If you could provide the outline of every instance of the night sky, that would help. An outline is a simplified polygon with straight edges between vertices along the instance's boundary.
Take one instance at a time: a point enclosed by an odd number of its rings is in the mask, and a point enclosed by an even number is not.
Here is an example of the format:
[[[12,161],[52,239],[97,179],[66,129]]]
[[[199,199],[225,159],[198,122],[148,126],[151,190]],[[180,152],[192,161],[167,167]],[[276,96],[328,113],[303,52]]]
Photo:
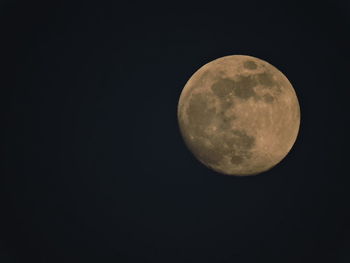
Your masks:
[[[193,5],[166,1],[161,5],[96,1],[77,3],[58,1],[7,1],[0,2],[0,18],[1,112],[2,118],[0,192],[0,263],[133,262],[167,263],[268,262],[298,263],[321,262],[350,263],[350,175],[348,169],[349,142],[350,6],[347,1],[231,1],[227,6],[215,1]],[[251,55],[267,61],[275,66],[287,76],[297,93],[301,110],[301,125],[296,143],[285,159],[271,170],[257,176],[237,177],[220,175],[199,163],[186,147],[180,134],[177,119],[177,103],[183,87],[192,74],[205,63],[220,57],[235,54]]]

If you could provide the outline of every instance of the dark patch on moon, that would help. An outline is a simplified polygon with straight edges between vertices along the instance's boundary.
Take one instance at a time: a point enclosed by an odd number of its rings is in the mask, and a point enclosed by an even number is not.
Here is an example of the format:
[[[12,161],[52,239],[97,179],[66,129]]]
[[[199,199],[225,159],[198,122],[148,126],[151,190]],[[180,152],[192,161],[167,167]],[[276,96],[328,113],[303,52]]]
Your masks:
[[[222,110],[226,110],[231,109],[234,107],[233,99],[231,98],[228,98],[221,100],[221,104],[220,105]]]
[[[264,101],[267,103],[272,103],[274,101],[274,97],[272,95],[268,94],[264,94],[263,97]]]
[[[236,96],[242,99],[247,99],[251,97],[255,97],[256,95],[254,88],[257,84],[257,82],[253,75],[251,76],[239,76],[238,80],[233,82],[235,83],[234,84],[233,88]]]
[[[216,96],[220,98],[224,98],[233,92],[233,80],[226,78],[222,78],[215,82],[211,87],[211,89]]]
[[[258,74],[245,76],[243,75],[239,75],[234,79],[225,78],[221,78],[212,84],[211,89],[214,94],[220,99],[222,107],[228,107],[232,106],[226,101],[230,101],[232,102],[234,97],[246,100],[250,98],[253,98],[257,100],[262,100],[267,103],[272,103],[275,97],[270,94],[265,94],[262,96],[257,95],[254,89],[259,83],[262,88],[275,90],[273,91],[280,93],[281,91],[278,81],[274,80],[273,75],[267,72],[263,72]]]
[[[271,87],[278,85],[278,83],[273,79],[273,75],[265,71],[266,72],[260,73],[256,75],[259,82],[262,85],[270,88]]]
[[[234,92],[235,96],[242,99],[247,99],[251,97],[255,97],[256,95],[255,90],[254,92],[254,87],[258,84],[254,76],[245,76],[241,75],[236,79],[222,78],[215,82],[211,87],[211,89],[216,96],[220,98],[224,98],[230,95]]]
[[[229,130],[231,127],[230,120],[227,118],[223,118],[222,122],[219,124],[219,129],[225,130]]]
[[[266,89],[270,89],[279,94],[282,92],[280,83],[276,80],[273,78],[273,74],[268,72],[269,71],[265,71],[265,72],[257,74],[257,78],[262,87]],[[265,102],[269,103],[270,102],[273,100],[269,99],[263,98]]]
[[[245,68],[251,70],[253,70],[257,68],[257,64],[253,61],[250,60],[246,61],[245,61],[243,65],[244,67]]]
[[[238,147],[243,149],[250,148],[254,145],[254,137],[249,136],[242,130],[233,130],[232,132],[235,137],[239,139],[239,142]]]
[[[236,164],[237,165],[243,162],[244,158],[242,156],[236,155],[232,155],[231,159],[230,157],[230,161],[232,164]]]

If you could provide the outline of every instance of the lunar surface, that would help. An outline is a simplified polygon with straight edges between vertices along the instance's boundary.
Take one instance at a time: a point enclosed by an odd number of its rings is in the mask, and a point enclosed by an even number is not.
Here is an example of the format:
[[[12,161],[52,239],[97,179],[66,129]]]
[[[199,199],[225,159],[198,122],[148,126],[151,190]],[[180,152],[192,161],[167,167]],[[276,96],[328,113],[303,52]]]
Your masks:
[[[299,130],[300,120],[300,108],[296,94],[290,82],[279,70],[267,62],[254,57],[242,55],[233,55],[219,58],[206,64],[193,74],[186,84],[181,94],[178,105],[178,120],[181,134],[188,148],[201,163],[220,173],[228,175],[255,175],[270,169],[280,162],[288,153],[295,142]]]

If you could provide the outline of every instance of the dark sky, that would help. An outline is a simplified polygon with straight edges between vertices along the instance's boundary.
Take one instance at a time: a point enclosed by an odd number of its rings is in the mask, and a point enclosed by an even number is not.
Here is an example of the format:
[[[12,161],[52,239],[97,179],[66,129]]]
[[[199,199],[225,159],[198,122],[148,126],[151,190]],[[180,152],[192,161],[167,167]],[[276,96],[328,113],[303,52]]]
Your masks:
[[[133,262],[169,263],[188,262],[212,263],[221,262],[299,262],[350,262],[350,178],[348,168],[350,41],[350,5],[345,1],[275,1],[231,1],[227,6],[215,1],[202,5],[180,4],[175,1],[165,1],[164,5],[106,3],[99,1],[76,4],[71,1],[8,1],[0,3],[1,46],[0,50],[2,115],[2,160],[0,182],[0,263]],[[218,174],[201,165],[186,148],[179,132],[176,115],[178,98],[188,78],[202,65],[216,58],[234,54],[251,55],[266,60],[281,70],[292,83],[298,95],[301,109],[301,127],[297,141],[289,155],[272,170],[253,177],[229,177]]]

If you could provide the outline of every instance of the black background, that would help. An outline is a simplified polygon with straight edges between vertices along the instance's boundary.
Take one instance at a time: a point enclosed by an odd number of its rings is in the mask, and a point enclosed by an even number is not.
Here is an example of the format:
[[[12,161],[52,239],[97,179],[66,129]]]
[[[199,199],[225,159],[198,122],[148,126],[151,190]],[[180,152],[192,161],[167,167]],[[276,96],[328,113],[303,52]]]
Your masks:
[[[273,262],[350,262],[350,228],[349,193],[350,179],[347,167],[349,110],[350,6],[346,1],[300,2],[232,1],[226,5],[213,1],[196,5],[168,2],[161,5],[90,2],[79,3],[56,1],[5,1],[0,4],[2,86],[2,152],[1,193],[0,262]],[[289,79],[297,92],[301,109],[301,128],[296,143],[287,157],[272,170],[254,177],[229,177],[218,174],[202,166],[186,148],[179,132],[176,115],[178,98],[187,80],[202,65],[216,58],[233,54],[247,54],[266,60],[281,70]]]

